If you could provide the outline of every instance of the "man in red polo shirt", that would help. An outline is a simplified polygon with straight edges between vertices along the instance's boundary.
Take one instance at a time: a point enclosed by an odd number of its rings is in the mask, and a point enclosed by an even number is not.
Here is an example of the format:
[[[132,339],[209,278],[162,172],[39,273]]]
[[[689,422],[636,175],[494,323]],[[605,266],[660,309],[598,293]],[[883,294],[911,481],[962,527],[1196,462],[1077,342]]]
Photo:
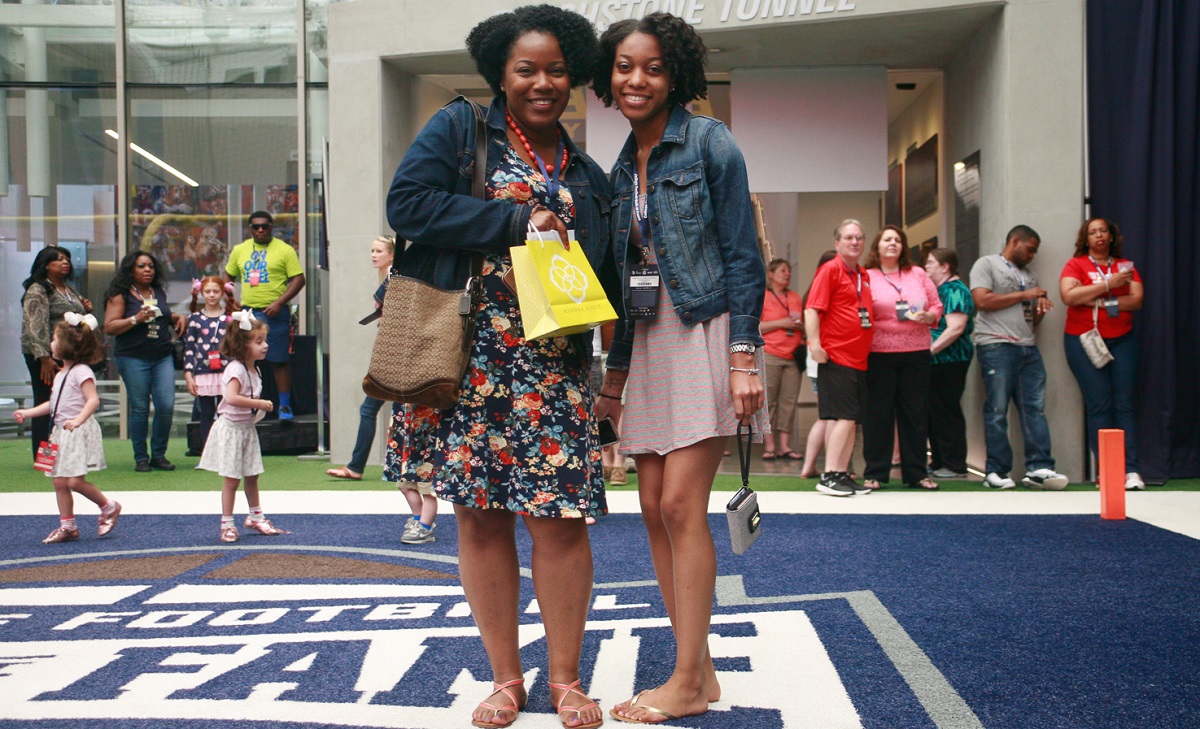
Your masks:
[[[809,293],[805,317],[810,354],[818,366],[818,411],[820,419],[835,421],[826,429],[826,469],[815,488],[819,491],[834,496],[848,496],[870,492],[849,476],[849,461],[860,413],[866,398],[866,369],[873,334],[871,315],[873,301],[867,272],[857,264],[864,247],[864,232],[860,222],[848,218],[835,229],[835,249],[839,255],[818,270]]]

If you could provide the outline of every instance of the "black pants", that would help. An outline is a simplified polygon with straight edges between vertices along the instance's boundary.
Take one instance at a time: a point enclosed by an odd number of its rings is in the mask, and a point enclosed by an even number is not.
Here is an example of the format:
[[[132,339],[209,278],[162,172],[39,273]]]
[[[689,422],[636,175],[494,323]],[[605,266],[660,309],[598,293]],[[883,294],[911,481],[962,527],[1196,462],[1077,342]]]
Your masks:
[[[50,400],[52,388],[41,380],[41,360],[25,352],[24,356],[31,379],[33,395],[33,404],[27,407],[35,407]],[[30,419],[30,428],[32,451],[35,458],[39,443],[48,440],[51,431],[50,424],[50,415]]]
[[[961,406],[961,399],[971,361],[931,365],[929,400],[929,422],[928,431],[931,454],[930,466],[935,470],[943,468],[960,473],[966,473],[967,440],[965,419]]]
[[[912,352],[892,353],[870,353],[867,372],[867,399],[864,410],[863,427],[863,450],[866,463],[864,478],[887,482],[890,476],[894,426],[898,426],[901,461],[902,481],[906,484],[917,484],[927,476],[925,453],[928,423],[928,403],[931,355],[928,350]]]
[[[217,396],[196,396],[193,402],[194,406],[192,415],[193,419],[200,424],[200,451],[202,452],[212,426],[216,417],[217,406],[221,398]]]

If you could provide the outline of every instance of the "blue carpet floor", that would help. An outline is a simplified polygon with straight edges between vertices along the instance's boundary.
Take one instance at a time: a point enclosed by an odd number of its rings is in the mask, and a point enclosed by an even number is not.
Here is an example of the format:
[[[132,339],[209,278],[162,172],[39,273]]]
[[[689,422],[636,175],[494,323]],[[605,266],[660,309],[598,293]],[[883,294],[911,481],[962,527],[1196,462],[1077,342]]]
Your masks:
[[[1168,727],[1200,727],[1200,542],[1135,521],[1105,522],[1090,516],[885,516],[767,515],[764,537],[742,558],[731,555],[722,520],[712,519],[720,567],[713,650],[726,697],[707,714],[671,726],[714,727]],[[37,543],[54,521],[43,517],[0,517],[0,697],[0,726],[108,727],[117,716],[122,727],[218,727],[237,717],[259,726],[452,726],[446,713],[465,691],[462,680],[488,681],[489,669],[458,589],[454,519],[440,516],[434,545],[401,546],[396,517],[280,516],[274,521],[295,534],[272,538],[249,534],[232,547],[216,543],[216,518],[130,516],[107,539],[94,538],[95,518],[80,518],[83,540],[53,547]],[[581,667],[585,685],[600,686],[614,666],[629,671],[630,681],[609,692],[655,687],[672,671],[672,643],[637,515],[604,517],[591,531],[597,585]],[[539,637],[523,644],[525,665],[539,668],[520,727],[556,726],[545,693],[546,644]],[[538,624],[532,584],[523,580],[523,624]],[[77,591],[105,586],[144,589],[103,599]],[[522,566],[530,565],[529,536],[517,528]],[[389,632],[417,637],[412,645],[385,645]],[[410,585],[412,593],[388,593],[396,585]],[[194,602],[181,591],[199,585]],[[385,715],[386,707],[418,713]],[[626,696],[605,695],[604,707]]]

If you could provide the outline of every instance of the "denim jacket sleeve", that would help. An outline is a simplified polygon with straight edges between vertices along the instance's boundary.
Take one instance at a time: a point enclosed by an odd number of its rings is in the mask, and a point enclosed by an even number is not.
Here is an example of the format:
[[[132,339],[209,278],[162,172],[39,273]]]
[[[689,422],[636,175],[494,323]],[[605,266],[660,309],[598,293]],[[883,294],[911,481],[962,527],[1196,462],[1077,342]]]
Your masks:
[[[761,347],[763,343],[759,327],[766,285],[766,275],[758,245],[745,162],[732,134],[724,124],[715,124],[705,138],[706,177],[719,232],[719,243],[724,264],[725,286],[730,316],[729,343],[752,343]]]
[[[475,116],[466,101],[459,101],[439,110],[416,137],[396,172],[387,197],[388,222],[400,237],[429,246],[488,252],[504,251],[522,241],[531,210],[528,206],[518,206],[504,200],[482,200],[471,195],[471,177],[475,162]]]

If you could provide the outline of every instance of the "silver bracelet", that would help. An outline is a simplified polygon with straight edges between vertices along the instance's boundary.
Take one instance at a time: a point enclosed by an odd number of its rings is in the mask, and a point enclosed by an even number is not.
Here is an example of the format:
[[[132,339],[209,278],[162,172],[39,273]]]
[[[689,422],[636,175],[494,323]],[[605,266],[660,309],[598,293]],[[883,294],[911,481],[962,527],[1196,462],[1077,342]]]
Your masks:
[[[740,368],[732,366],[729,368],[730,372],[740,372],[745,373],[752,376],[757,376],[761,373],[759,368]]]

